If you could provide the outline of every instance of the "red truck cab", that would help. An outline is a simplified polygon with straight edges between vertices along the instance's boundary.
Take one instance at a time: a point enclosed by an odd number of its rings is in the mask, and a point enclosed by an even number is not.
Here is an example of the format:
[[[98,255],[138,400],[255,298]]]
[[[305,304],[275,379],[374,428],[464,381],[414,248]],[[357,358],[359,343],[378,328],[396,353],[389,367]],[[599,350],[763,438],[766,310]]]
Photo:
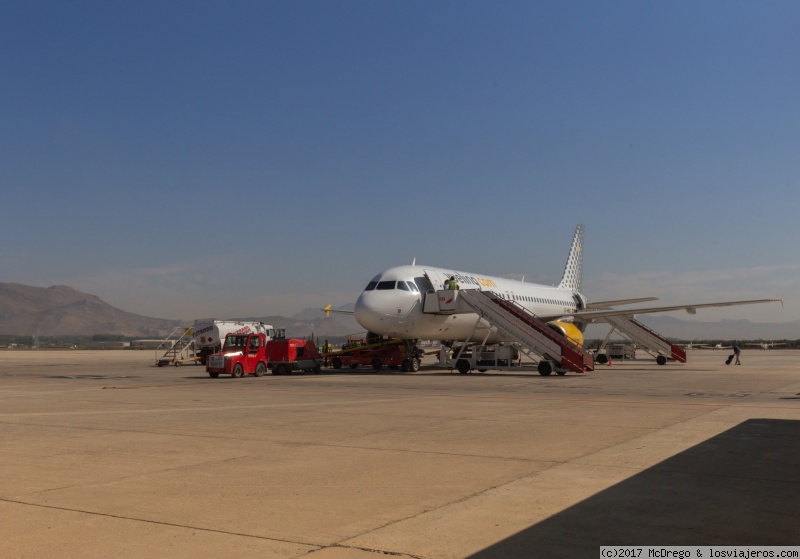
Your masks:
[[[267,337],[263,334],[228,334],[220,352],[209,355],[206,361],[206,370],[210,377],[216,378],[221,374],[228,374],[236,378],[249,374],[259,377],[266,373],[269,361],[266,354],[267,346]]]

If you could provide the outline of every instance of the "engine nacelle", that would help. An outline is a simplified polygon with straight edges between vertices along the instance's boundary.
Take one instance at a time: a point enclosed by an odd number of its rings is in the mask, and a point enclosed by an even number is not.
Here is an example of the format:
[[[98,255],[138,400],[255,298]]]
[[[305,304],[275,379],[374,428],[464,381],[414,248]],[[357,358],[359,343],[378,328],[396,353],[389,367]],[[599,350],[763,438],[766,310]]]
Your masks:
[[[554,321],[547,323],[551,328],[568,338],[573,343],[583,348],[584,342],[584,336],[582,331],[573,323],[561,321]]]

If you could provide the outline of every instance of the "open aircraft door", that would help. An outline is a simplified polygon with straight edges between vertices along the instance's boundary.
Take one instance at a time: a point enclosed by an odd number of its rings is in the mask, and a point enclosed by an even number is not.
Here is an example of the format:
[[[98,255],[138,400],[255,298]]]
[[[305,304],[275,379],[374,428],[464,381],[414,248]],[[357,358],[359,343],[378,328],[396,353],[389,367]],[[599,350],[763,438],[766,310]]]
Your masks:
[[[424,270],[425,274],[433,286],[434,290],[441,290],[445,288],[445,282],[450,278],[448,278],[436,271],[430,270]]]
[[[435,292],[444,289],[444,283],[448,278],[434,270],[424,270],[424,274],[432,286],[433,292],[424,293],[423,308],[423,312],[428,313],[438,313],[439,309],[438,294]]]

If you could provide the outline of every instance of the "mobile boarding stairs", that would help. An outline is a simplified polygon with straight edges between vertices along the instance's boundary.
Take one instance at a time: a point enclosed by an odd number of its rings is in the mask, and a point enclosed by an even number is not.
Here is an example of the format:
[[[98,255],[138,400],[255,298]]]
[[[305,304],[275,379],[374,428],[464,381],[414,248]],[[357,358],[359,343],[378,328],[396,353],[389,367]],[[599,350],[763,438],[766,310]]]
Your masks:
[[[658,365],[664,365],[669,360],[685,363],[686,359],[685,351],[671,343],[663,336],[649,328],[631,316],[625,315],[604,317],[602,320],[609,323],[612,327],[598,350],[597,363],[607,363],[608,357],[603,353],[612,335],[616,330],[621,333],[655,357]]]
[[[187,363],[193,363],[198,364],[200,359],[196,354],[196,349],[191,327],[186,327],[180,326],[173,331],[156,349],[156,365],[160,367],[167,365],[172,365],[177,366]]]
[[[473,369],[513,369],[513,353],[508,346],[500,346],[489,352],[485,342],[494,331],[502,338],[510,341],[531,359],[538,362],[537,369],[541,375],[548,376],[554,371],[561,376],[569,371],[580,373],[594,370],[593,354],[552,329],[548,324],[514,301],[504,299],[492,292],[475,289],[443,290],[426,293],[423,312],[433,314],[454,314],[473,313],[478,315],[474,328],[454,360],[447,360],[443,354],[440,358],[445,366],[455,368],[461,373],[466,373]],[[484,329],[488,328],[484,343],[473,348],[471,358],[465,351],[480,325]]]

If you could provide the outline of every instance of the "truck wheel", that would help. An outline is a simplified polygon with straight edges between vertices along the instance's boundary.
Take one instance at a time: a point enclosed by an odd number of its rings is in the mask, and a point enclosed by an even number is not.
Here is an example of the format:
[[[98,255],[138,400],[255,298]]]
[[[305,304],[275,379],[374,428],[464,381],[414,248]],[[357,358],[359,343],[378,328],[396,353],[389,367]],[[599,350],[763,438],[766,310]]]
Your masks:
[[[342,362],[340,358],[337,357],[332,360],[332,365],[334,369],[341,369],[342,365]]]
[[[409,372],[416,372],[419,370],[420,366],[420,361],[419,359],[415,357],[410,360],[411,365],[409,369]]]
[[[659,355],[656,359],[657,364],[660,365],[664,365],[667,363],[667,359],[665,356],[661,355]]]
[[[400,370],[403,372],[409,372],[411,367],[410,359],[405,359],[401,360]]]
[[[382,362],[380,359],[376,358],[372,360],[372,368],[377,372],[381,370],[382,368]]]
[[[242,365],[238,362],[233,368],[232,373],[232,377],[238,378],[243,376],[244,371]]]
[[[542,376],[550,376],[552,372],[552,365],[547,361],[540,361],[537,367],[538,372]]]
[[[352,363],[351,365],[351,369],[357,369],[359,366],[359,364],[357,363]]]
[[[466,374],[470,371],[471,367],[468,361],[464,359],[459,359],[456,364],[456,368],[460,374]]]
[[[321,368],[318,364],[315,368],[314,366],[313,373],[316,374],[320,374],[321,372]]]
[[[217,378],[219,377],[219,373],[215,372],[208,372],[208,373],[211,378]]]
[[[259,362],[256,366],[254,374],[256,377],[260,377],[264,375],[266,371],[266,366],[263,362]]]
[[[276,375],[286,375],[288,371],[287,372],[287,368],[285,364],[278,364],[274,370],[273,368],[273,374]]]
[[[562,376],[564,376],[566,374],[566,370],[556,370],[557,375]]]
[[[605,354],[599,354],[595,357],[595,361],[600,364],[604,364],[608,362],[608,356]]]

